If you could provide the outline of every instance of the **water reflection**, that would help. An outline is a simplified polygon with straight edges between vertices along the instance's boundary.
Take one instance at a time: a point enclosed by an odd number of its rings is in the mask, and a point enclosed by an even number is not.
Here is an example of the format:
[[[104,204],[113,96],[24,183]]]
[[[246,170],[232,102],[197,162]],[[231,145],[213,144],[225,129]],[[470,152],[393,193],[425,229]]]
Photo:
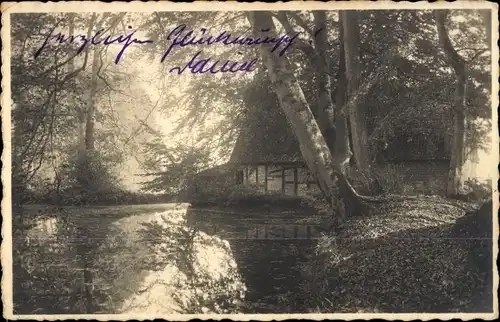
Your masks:
[[[183,211],[178,210],[160,214],[154,219],[148,222],[142,223],[141,238],[153,252],[147,264],[151,273],[141,287],[141,293],[128,303],[135,313],[159,309],[152,303],[159,302],[164,306],[162,313],[202,313],[259,313],[282,312],[305,312],[298,297],[301,277],[300,266],[312,253],[313,239],[320,234],[316,226],[295,224],[297,218],[289,217],[275,217],[254,215],[236,216],[224,213],[189,208]],[[168,299],[161,300],[166,294],[170,294]]]
[[[27,232],[26,236],[28,244],[32,243],[36,244],[46,242],[50,240],[54,240],[57,236],[57,234],[60,228],[58,224],[57,218],[46,218],[44,219],[40,219],[36,220],[32,227]]]
[[[69,290],[68,298],[63,300],[49,313],[85,313],[81,288],[82,262],[74,247],[85,242],[91,249],[88,269],[93,272],[93,300],[98,313],[147,313],[155,315],[178,313],[250,313],[305,312],[306,308],[301,307],[300,290],[301,271],[300,266],[313,252],[313,240],[319,233],[316,227],[296,224],[297,217],[264,215],[237,215],[189,208],[185,205],[180,205],[163,212],[147,213],[115,219],[103,215],[74,217],[67,220],[43,219],[29,231],[29,237],[44,250],[56,241],[60,249],[57,256],[52,252],[41,256],[23,256],[23,262],[27,258],[34,261],[30,267],[39,268],[36,274],[42,274],[45,266],[49,267],[50,275],[58,280],[50,283]],[[68,228],[76,225],[84,227],[87,235],[84,239],[75,239],[73,230]],[[45,311],[42,297],[39,302],[32,304]],[[61,271],[54,271],[55,267],[60,267]]]
[[[303,216],[295,214],[236,214],[199,209],[188,209],[187,216],[189,225],[198,229],[219,237],[229,242],[240,275],[247,288],[244,305],[240,307],[242,313],[275,313],[282,312],[295,313],[306,312],[307,308],[303,307],[304,300],[300,298],[301,267],[308,259],[314,250],[314,239],[320,236],[319,226],[297,224]]]
[[[211,236],[192,227],[187,224],[186,210],[179,209],[162,214],[158,214],[157,218],[141,223],[142,227],[139,233],[142,242],[146,243],[153,254],[145,261],[145,267],[150,273],[139,290],[138,294],[124,303],[124,311],[128,313],[136,313],[153,310],[159,313],[231,313],[238,312],[246,290],[245,286],[242,282],[228,242],[216,236]]]

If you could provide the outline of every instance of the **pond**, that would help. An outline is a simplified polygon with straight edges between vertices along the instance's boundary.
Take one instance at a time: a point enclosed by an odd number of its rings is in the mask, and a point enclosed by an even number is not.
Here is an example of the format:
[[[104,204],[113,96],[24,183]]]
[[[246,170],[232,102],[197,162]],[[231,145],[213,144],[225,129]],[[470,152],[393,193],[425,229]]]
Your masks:
[[[146,212],[109,220],[109,215],[95,216],[73,216],[64,222],[71,222],[73,226],[87,226],[79,232],[86,234],[85,238],[59,238],[67,232],[72,230],[51,218],[34,225],[28,233],[30,242],[26,252],[43,249],[48,252],[43,256],[23,256],[23,260],[31,257],[31,267],[47,266],[45,270],[25,275],[23,283],[36,275],[51,274],[46,283],[65,285],[68,290],[64,304],[48,307],[45,301],[36,301],[36,290],[30,289],[31,307],[17,306],[20,314],[27,314],[36,309],[38,313],[88,313],[89,307],[85,302],[87,280],[83,279],[82,270],[92,273],[91,313],[145,313],[155,315],[181,313],[299,313],[308,311],[300,297],[301,266],[314,252],[315,238],[319,236],[319,229],[316,225],[298,223],[306,216],[295,213],[232,213],[227,210],[194,209],[184,205],[175,205],[164,211]],[[54,242],[63,244],[57,253],[49,252],[45,246]],[[81,253],[81,244],[85,244],[86,254]],[[37,283],[34,288],[42,288],[43,284]]]

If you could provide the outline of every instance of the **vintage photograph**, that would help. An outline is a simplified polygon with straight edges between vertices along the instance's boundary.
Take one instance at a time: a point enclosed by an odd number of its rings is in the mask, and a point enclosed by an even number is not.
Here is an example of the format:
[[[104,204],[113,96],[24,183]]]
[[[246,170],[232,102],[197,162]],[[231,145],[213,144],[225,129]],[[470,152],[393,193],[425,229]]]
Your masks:
[[[480,1],[468,6],[449,3],[439,6],[354,6],[350,8],[328,3],[248,4],[191,4],[175,11],[172,4],[141,3],[147,10],[133,10],[124,3],[102,4],[104,9],[84,10],[64,3],[38,4],[39,10],[24,10],[2,5],[2,72],[3,202],[2,289],[4,312],[10,317],[60,315],[144,315],[159,318],[174,314],[231,315],[234,320],[249,314],[384,314],[453,313],[493,319],[497,314],[498,176],[498,5]]]

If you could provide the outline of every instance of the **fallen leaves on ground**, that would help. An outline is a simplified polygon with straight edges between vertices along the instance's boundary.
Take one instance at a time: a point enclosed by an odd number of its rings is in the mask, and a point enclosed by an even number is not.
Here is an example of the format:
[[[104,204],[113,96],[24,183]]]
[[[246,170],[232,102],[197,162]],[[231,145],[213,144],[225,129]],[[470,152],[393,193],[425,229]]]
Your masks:
[[[483,267],[478,270],[471,261],[471,247],[477,247],[478,240],[472,238],[453,235],[452,230],[456,220],[465,215],[465,208],[433,199],[391,201],[383,205],[370,217],[352,219],[346,222],[341,234],[335,238],[326,236],[318,246],[318,253],[309,270],[319,276],[311,278],[315,281],[309,285],[311,298],[314,298],[319,311],[328,312],[487,312],[492,310],[492,303],[480,299],[491,298],[484,272],[493,269]],[[491,240],[479,242],[492,244]]]

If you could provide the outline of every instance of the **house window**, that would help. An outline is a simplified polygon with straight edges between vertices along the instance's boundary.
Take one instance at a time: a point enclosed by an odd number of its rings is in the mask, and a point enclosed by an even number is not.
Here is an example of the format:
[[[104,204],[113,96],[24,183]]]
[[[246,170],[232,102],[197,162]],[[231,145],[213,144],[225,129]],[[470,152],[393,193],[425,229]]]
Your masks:
[[[240,170],[236,172],[236,183],[239,184],[243,184],[244,180],[244,174],[243,170]]]

